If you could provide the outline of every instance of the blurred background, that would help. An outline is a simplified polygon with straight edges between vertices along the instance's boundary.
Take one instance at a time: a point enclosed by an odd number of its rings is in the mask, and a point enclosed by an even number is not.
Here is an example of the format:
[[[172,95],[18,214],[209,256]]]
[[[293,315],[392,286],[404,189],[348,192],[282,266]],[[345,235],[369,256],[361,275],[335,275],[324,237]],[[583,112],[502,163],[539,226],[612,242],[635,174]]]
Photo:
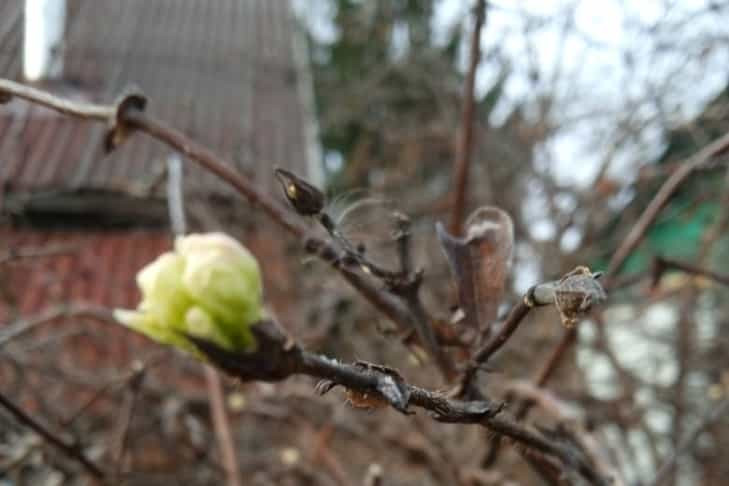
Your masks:
[[[203,143],[281,201],[272,168],[285,167],[327,190],[327,210],[348,238],[365,246],[370,259],[387,266],[397,262],[393,211],[405,212],[413,222],[414,264],[423,269],[425,306],[445,323],[459,303],[433,225],[450,220],[474,25],[479,2],[464,0],[125,0],[5,0],[0,3],[0,75],[79,101],[108,102],[133,83],[149,97],[148,110]],[[166,147],[138,134],[109,155],[103,149],[105,127],[65,117],[20,100],[0,106],[0,392],[107,468],[123,484],[236,484],[218,449],[203,368],[110,323],[109,308],[136,306],[135,273],[172,243],[165,184],[177,156]],[[603,271],[662,185],[696,154],[729,131],[729,1],[510,1],[485,1],[475,79],[466,209],[494,204],[512,215],[515,232],[514,260],[500,317],[535,283],[556,279],[579,264]],[[725,451],[729,446],[729,157],[725,154],[702,163],[675,192],[614,276],[608,301],[578,326],[577,339],[546,389],[571,411],[570,419],[588,431],[627,484],[720,485],[729,477]],[[392,410],[364,411],[347,406],[343,394],[316,395],[308,378],[277,384],[223,382],[223,395],[240,484],[437,485],[548,484],[507,444],[498,455],[483,428],[433,423],[423,412],[407,418]],[[361,359],[394,366],[413,383],[445,390],[431,363],[412,354],[390,324],[323,264],[306,257],[300,246],[211,175],[185,163],[183,184],[189,231],[224,229],[242,239],[259,258],[266,280],[267,302],[287,329],[307,347],[344,360]],[[0,409],[0,485],[86,483],[85,471]],[[478,380],[486,395],[503,399],[510,384],[533,380],[565,332],[554,308],[534,311]],[[537,406],[525,421],[547,427],[561,422]]]

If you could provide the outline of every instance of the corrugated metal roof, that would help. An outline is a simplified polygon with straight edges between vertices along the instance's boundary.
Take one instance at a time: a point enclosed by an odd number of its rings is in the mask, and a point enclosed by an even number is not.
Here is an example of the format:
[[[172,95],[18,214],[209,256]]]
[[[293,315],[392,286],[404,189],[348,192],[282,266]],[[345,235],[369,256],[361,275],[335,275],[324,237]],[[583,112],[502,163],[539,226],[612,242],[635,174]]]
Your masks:
[[[273,187],[271,166],[278,165],[302,172],[307,168],[306,121],[299,90],[300,77],[293,51],[294,23],[288,1],[254,0],[70,0],[64,52],[64,85],[50,88],[66,95],[107,102],[114,99],[126,86],[135,83],[149,98],[148,110],[208,146],[264,185]],[[160,173],[157,163],[168,155],[171,149],[139,134],[109,156],[104,156],[101,147],[105,127],[100,124],[68,119],[18,100],[0,107],[0,179],[7,190],[23,192],[47,189],[72,190],[82,188],[125,191],[130,183],[152,179]],[[21,79],[22,0],[0,3],[0,76]],[[200,193],[224,193],[228,190],[211,175],[189,165],[186,174],[188,191]]]

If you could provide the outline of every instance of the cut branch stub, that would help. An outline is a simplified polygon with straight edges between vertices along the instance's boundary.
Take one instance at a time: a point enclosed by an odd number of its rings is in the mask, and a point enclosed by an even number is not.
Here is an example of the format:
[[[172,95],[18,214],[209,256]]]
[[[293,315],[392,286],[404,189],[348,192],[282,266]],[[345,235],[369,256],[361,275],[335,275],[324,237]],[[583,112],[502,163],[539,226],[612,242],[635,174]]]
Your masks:
[[[116,102],[113,117],[109,119],[109,128],[105,137],[104,146],[106,153],[109,153],[119,146],[126,140],[133,130],[125,120],[125,114],[132,109],[142,111],[146,108],[147,102],[146,96],[136,87],[133,86],[126,89]]]
[[[496,207],[484,206],[473,212],[466,222],[465,234],[463,238],[455,237],[447,232],[441,223],[436,224],[437,234],[458,288],[459,304],[465,315],[464,321],[467,326],[482,330],[485,338],[489,333],[491,323],[496,319],[499,305],[503,296],[505,284],[511,264],[514,239],[512,219],[507,213]]]

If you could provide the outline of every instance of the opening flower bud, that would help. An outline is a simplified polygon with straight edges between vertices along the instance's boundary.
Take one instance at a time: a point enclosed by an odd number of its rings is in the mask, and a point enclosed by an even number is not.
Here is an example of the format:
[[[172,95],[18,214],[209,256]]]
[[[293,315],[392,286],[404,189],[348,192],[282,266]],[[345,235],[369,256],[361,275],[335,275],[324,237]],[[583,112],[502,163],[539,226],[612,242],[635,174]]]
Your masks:
[[[255,343],[250,329],[251,325],[259,321],[263,315],[262,284],[259,266],[254,256],[236,240],[222,233],[207,233],[180,237],[176,240],[174,251],[165,253],[142,269],[137,276],[137,283],[143,296],[137,310],[116,310],[114,314],[118,321],[158,342],[194,352],[194,347],[185,339],[186,334],[209,340],[229,350],[237,351],[250,349]]]

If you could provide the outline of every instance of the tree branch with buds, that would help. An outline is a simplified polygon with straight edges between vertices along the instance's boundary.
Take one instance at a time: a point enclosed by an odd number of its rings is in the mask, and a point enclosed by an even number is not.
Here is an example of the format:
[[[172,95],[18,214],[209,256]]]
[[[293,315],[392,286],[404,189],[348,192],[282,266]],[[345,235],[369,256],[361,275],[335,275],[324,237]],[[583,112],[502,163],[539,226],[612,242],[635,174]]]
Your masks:
[[[606,484],[611,480],[598,473],[585,454],[576,447],[552,440],[543,433],[507,417],[500,404],[475,393],[462,394],[462,399],[409,384],[396,370],[385,366],[361,362],[347,364],[304,350],[272,321],[265,319],[241,329],[224,322],[219,327],[214,317],[190,309],[179,315],[185,318],[162,330],[158,321],[133,310],[121,319],[155,339],[197,353],[227,373],[242,380],[278,381],[299,373],[321,380],[317,389],[323,394],[335,386],[345,387],[351,402],[378,406],[389,405],[402,413],[411,414],[411,407],[423,408],[441,422],[479,425],[507,438],[534,454],[541,454],[557,461],[565,470],[574,471],[593,484]],[[253,205],[259,207],[276,223],[304,243],[304,249],[328,263],[371,304],[405,331],[415,330],[420,342],[432,355],[446,378],[455,378],[456,369],[450,358],[439,345],[435,335],[433,320],[420,299],[421,270],[412,268],[408,250],[409,238],[407,226],[401,223],[399,240],[400,268],[389,270],[370,261],[360,249],[345,238],[324,211],[324,197],[318,189],[294,174],[278,169],[277,175],[288,201],[300,216],[315,217],[328,232],[330,239],[320,238],[273,199],[209,150],[167,124],[144,113],[146,99],[136,91],[127,92],[113,105],[79,104],[0,78],[0,93],[5,101],[18,97],[79,118],[105,122],[108,126],[106,149],[113,150],[138,130],[166,144],[230,184]],[[533,306],[555,304],[567,325],[604,297],[594,275],[580,267],[559,281],[536,286],[512,311],[498,332],[492,338],[490,330],[502,293],[513,241],[510,217],[496,208],[482,208],[469,218],[463,239],[441,232],[441,239],[463,299],[462,305],[470,325],[484,342],[474,353],[462,376],[460,391],[474,391],[473,378],[476,372],[509,338]],[[223,245],[234,253],[242,252],[229,242]],[[164,266],[174,273],[174,262],[170,260]],[[246,301],[245,309],[258,304]],[[196,250],[192,244],[183,252]],[[208,339],[205,333],[211,333],[215,339]],[[221,272],[228,265],[220,263]]]

